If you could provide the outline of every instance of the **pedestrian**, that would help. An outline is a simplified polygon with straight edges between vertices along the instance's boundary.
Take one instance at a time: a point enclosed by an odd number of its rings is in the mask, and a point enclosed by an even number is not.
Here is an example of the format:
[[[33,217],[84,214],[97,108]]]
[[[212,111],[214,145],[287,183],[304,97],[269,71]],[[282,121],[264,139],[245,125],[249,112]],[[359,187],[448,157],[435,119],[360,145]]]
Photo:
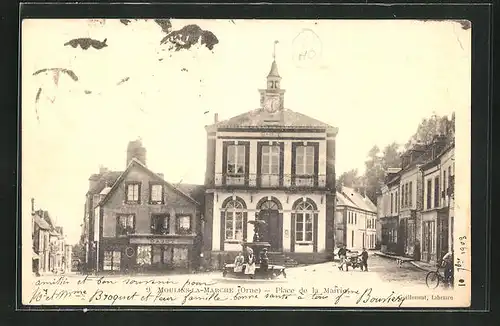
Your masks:
[[[367,253],[366,248],[363,248],[363,250],[361,254],[360,253],[361,261],[361,270],[368,271],[368,263],[367,265],[368,257],[368,251]]]
[[[243,265],[245,261],[245,259],[241,252],[239,252],[234,261],[234,272],[239,273],[239,272],[243,272]]]
[[[347,250],[344,244],[343,246],[339,249],[338,253],[340,260],[339,270],[343,270],[343,266],[345,265],[346,267],[346,271],[348,271],[347,254]]]
[[[445,285],[447,287],[451,285],[453,285],[453,275],[454,267],[453,269],[454,255],[454,251],[452,248],[452,250],[444,255],[442,259],[442,265],[444,268],[444,274],[446,282]]]
[[[264,247],[260,254],[260,271],[264,273],[267,273],[269,264],[268,249]]]

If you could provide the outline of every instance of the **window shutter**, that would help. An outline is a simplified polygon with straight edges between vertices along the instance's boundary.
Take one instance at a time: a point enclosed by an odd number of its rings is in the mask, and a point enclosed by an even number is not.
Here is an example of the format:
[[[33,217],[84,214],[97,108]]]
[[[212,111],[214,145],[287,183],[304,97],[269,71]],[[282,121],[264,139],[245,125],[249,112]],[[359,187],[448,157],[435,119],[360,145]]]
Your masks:
[[[247,241],[247,226],[248,218],[248,214],[247,212],[243,212],[243,241]]]
[[[244,143],[245,149],[245,185],[248,186],[249,184],[249,169],[250,151],[250,142],[246,142]]]
[[[138,203],[141,204],[141,183],[139,183],[138,186]]]
[[[293,213],[291,215],[291,224],[290,241],[291,241],[290,246],[290,250],[291,252],[295,252],[295,225],[296,215],[297,214]]]
[[[220,250],[223,251],[224,251],[225,233],[225,213],[226,212],[222,211],[220,213]]]
[[[281,251],[283,247],[282,242],[283,244],[283,213],[279,213],[278,216],[278,232],[277,247],[280,248]]]
[[[280,143],[279,144],[279,150],[280,148],[279,155],[279,185],[281,188],[284,184],[284,143],[282,142]]]
[[[257,187],[259,187],[261,186],[261,182],[262,164],[262,148],[264,143],[262,142],[258,142],[257,145]]]
[[[314,186],[316,187],[318,186],[318,182],[319,174],[318,176],[319,170],[319,143],[315,143],[313,144],[314,150]]]
[[[161,189],[161,194],[162,192],[161,197],[162,195],[161,199],[161,203],[164,204],[165,204],[165,184],[162,184]]]
[[[296,170],[296,151],[297,143],[292,143],[291,156],[292,156],[291,161],[291,185],[294,186],[295,186]]]
[[[222,184],[226,184],[227,165],[227,160],[228,148],[229,142],[223,142],[222,159]]]
[[[314,213],[313,218],[313,252],[318,252],[318,214],[316,213]]]

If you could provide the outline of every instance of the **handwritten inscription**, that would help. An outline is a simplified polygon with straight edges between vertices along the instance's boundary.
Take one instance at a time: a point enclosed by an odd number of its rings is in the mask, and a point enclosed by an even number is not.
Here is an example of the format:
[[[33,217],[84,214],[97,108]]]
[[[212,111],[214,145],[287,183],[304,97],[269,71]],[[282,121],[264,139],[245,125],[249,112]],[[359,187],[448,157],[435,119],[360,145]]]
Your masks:
[[[157,278],[137,277],[95,276],[88,275],[79,277],[68,277],[64,276],[43,280],[36,280],[27,304],[80,305],[144,305],[153,304],[182,306],[183,305],[219,305],[244,304],[263,305],[265,301],[270,305],[282,305],[288,302],[293,305],[300,305],[307,302],[315,302],[319,305],[330,306],[375,306],[400,307],[404,305],[407,300],[452,300],[447,296],[417,296],[391,291],[382,291],[372,288],[356,288],[333,285],[328,287],[298,287],[287,284],[278,285],[269,283],[265,286],[250,284],[232,284],[210,280],[205,280],[185,278],[170,279],[165,277]]]
[[[313,66],[318,63],[321,57],[322,53],[322,45],[321,41],[319,37],[313,30],[309,29],[304,29],[293,39],[293,59],[297,67],[306,68]]]

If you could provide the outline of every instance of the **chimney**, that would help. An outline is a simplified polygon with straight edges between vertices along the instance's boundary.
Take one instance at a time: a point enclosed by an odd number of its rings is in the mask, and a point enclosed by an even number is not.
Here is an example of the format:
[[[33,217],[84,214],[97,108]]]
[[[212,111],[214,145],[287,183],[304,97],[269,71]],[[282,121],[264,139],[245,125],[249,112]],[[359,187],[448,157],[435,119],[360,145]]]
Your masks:
[[[31,198],[31,211],[33,215],[35,212],[35,205],[34,200],[35,202],[34,198]]]
[[[99,174],[103,174],[109,171],[108,170],[108,169],[102,165],[100,165],[99,168]]]
[[[218,123],[218,113],[215,113],[214,116],[214,122],[215,124]]]
[[[144,146],[143,148],[142,141],[139,139],[134,141],[130,141],[127,148],[127,167],[133,158],[134,158],[141,162],[142,164],[146,165],[146,150]]]

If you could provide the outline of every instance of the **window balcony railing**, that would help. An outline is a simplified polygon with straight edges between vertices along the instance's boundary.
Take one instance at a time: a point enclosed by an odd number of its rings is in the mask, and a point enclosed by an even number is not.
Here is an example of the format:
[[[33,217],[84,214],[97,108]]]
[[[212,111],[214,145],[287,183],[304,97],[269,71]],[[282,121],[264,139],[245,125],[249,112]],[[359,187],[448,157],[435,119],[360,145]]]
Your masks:
[[[215,187],[239,187],[262,188],[326,188],[327,184],[326,175],[293,175],[287,174],[283,175],[275,174],[256,174],[240,175],[217,173],[215,176]]]
[[[260,177],[260,186],[263,187],[279,187],[280,185],[280,179],[281,179],[279,174],[261,174]]]
[[[244,175],[238,174],[226,174],[225,179],[226,184],[229,185],[245,185],[246,180],[246,176],[243,174]]]

